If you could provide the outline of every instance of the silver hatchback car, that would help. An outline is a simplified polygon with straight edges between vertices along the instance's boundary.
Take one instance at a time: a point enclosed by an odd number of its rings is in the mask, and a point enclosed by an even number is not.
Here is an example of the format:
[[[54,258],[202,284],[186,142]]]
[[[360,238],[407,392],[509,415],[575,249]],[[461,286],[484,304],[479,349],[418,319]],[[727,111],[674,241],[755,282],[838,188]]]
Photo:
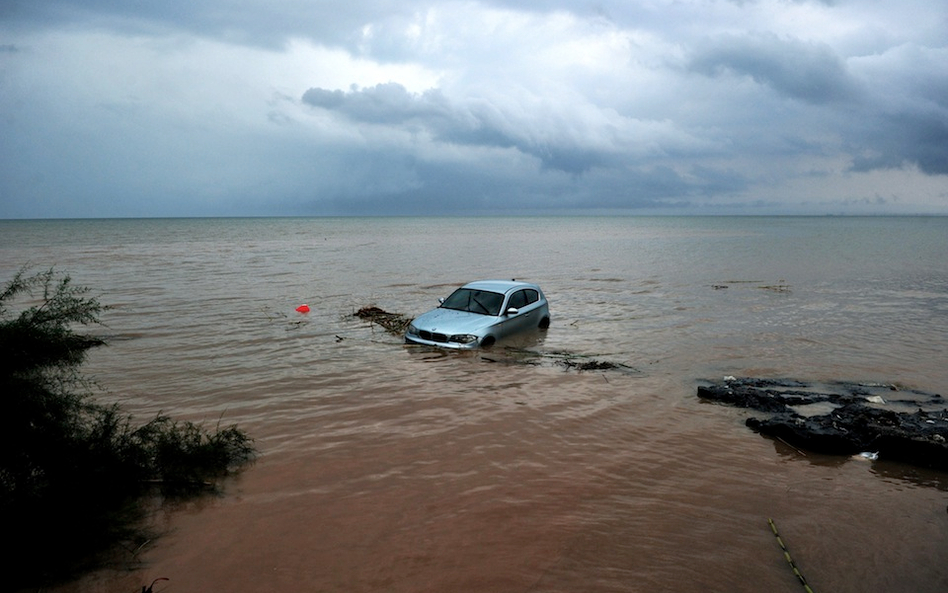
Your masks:
[[[516,281],[486,280],[466,284],[441,301],[441,306],[419,316],[412,321],[405,334],[405,342],[456,349],[471,349],[490,346],[498,340],[520,332],[538,328],[545,329],[550,325],[549,304],[540,287],[534,284]]]

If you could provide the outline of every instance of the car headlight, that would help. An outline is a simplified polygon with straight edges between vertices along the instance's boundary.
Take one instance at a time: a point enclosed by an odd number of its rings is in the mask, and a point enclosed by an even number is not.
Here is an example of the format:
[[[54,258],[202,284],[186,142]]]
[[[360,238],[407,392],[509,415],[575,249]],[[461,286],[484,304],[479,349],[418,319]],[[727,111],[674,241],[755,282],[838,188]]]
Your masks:
[[[407,333],[411,335],[418,335],[419,331],[417,327],[412,324],[409,324],[407,329]]]
[[[478,340],[477,336],[469,334],[459,334],[457,335],[453,335],[450,337],[450,341],[462,344],[469,344]]]

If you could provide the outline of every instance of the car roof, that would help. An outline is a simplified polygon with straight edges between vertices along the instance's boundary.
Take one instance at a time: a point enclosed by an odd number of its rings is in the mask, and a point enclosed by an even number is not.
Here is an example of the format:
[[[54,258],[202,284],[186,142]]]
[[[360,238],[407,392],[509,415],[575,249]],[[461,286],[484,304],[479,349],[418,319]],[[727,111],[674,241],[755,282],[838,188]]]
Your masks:
[[[482,290],[491,292],[506,293],[517,288],[531,288],[539,290],[539,287],[535,284],[513,280],[483,280],[466,283],[462,288]]]

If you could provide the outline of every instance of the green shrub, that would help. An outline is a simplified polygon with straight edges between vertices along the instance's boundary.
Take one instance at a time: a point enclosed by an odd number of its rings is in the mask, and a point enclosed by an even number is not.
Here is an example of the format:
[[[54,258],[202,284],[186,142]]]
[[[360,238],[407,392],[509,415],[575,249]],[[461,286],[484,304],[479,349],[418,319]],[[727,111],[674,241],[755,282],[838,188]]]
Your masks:
[[[255,453],[251,438],[234,426],[209,430],[189,422],[175,422],[163,414],[139,427],[116,406],[94,403],[91,384],[78,372],[88,350],[105,343],[101,338],[77,333],[76,328],[96,324],[106,308],[83,287],[74,286],[69,277],[56,274],[52,269],[31,275],[23,267],[0,294],[0,392],[4,409],[0,417],[0,519],[7,541],[15,542],[14,551],[4,555],[13,570],[3,572],[22,585],[40,585],[86,567],[100,552],[133,535],[141,515],[140,498],[155,492],[178,496],[195,494],[213,487],[214,481],[252,459]],[[22,305],[18,313],[13,312],[14,303]]]

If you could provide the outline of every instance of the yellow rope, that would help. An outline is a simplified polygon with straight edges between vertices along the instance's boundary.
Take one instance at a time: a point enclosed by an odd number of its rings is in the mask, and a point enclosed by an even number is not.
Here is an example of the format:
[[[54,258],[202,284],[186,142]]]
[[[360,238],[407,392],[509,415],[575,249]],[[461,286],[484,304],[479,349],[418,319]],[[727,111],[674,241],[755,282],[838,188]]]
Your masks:
[[[802,584],[806,592],[807,593],[814,593],[812,589],[808,584],[805,578],[795,564],[787,548],[779,534],[776,525],[772,519],[768,519],[769,524],[783,552],[784,556],[791,568],[794,574]]]

